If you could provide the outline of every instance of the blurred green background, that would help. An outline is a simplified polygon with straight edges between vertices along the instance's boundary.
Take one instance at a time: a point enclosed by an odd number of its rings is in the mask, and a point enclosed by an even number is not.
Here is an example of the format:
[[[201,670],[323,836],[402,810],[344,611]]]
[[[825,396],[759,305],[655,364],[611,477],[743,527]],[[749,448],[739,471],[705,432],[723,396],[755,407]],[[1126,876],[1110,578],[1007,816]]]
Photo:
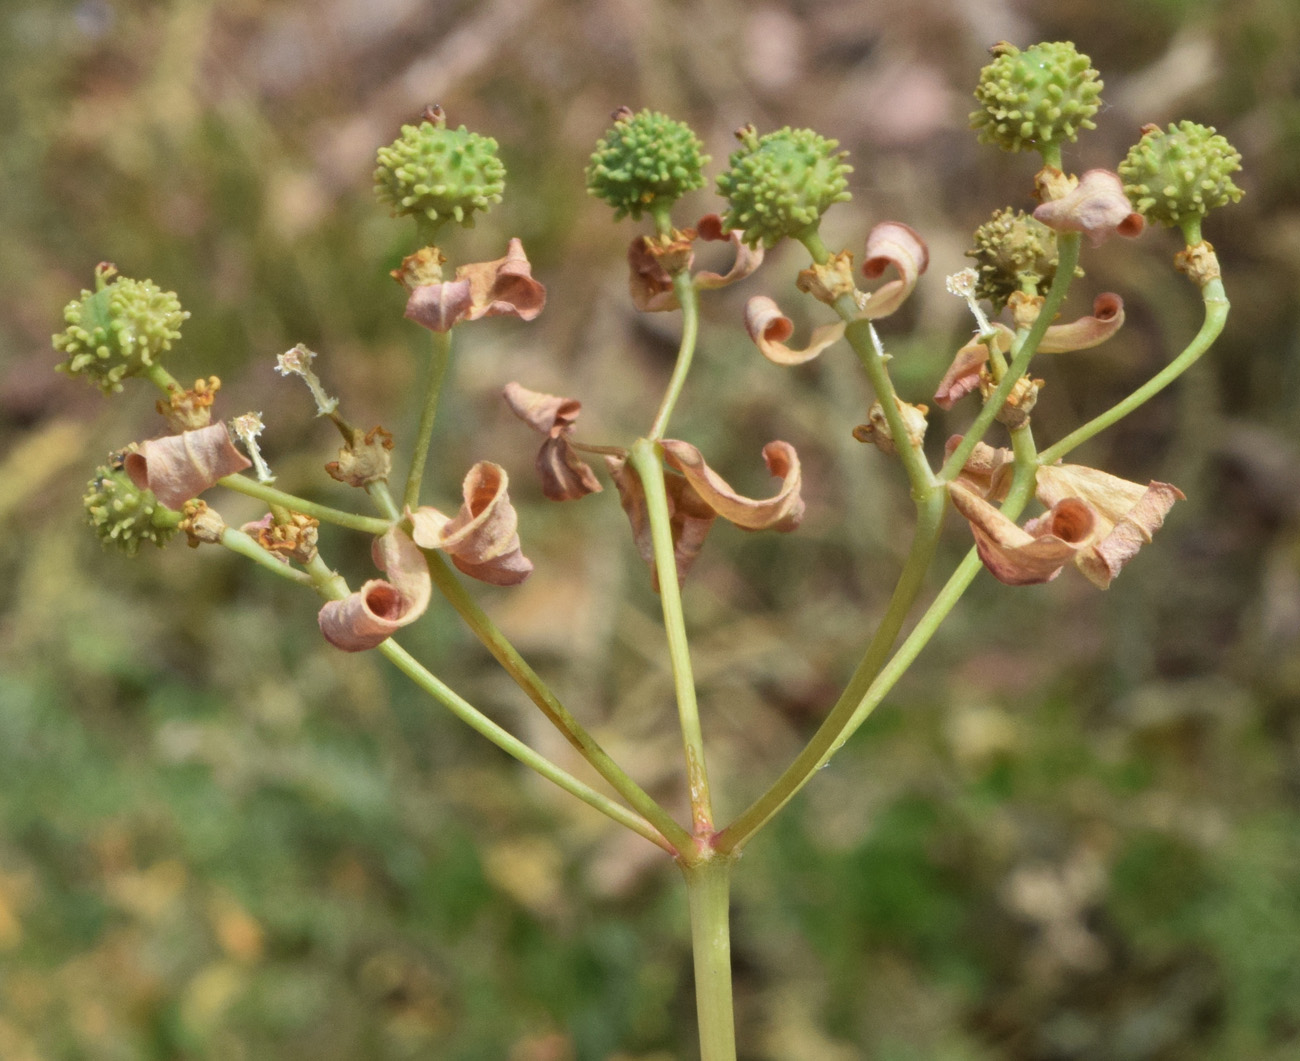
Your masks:
[[[429,103],[499,142],[509,171],[506,203],[449,245],[460,261],[498,257],[508,236],[522,236],[551,300],[538,322],[486,321],[465,329],[437,437],[429,495],[453,505],[466,467],[485,457],[508,467],[535,576],[519,590],[474,590],[564,699],[650,790],[678,800],[680,753],[656,608],[612,491],[571,505],[544,505],[531,473],[535,440],[497,398],[507,379],[584,400],[584,438],[625,442],[648,422],[675,349],[675,318],[638,319],[627,304],[623,249],[638,230],[583,194],[584,161],[618,104],[659,108],[693,123],[721,170],[738,126],[810,125],[852,150],[854,201],[828,215],[826,239],[856,248],[876,220],[905,219],[930,241],[932,266],[912,304],[883,328],[903,396],[924,401],[971,323],[943,287],[978,224],[1003,205],[1028,206],[1032,162],[976,145],[964,126],[975,76],[994,40],[1074,39],[1107,82],[1099,129],[1066,152],[1071,168],[1114,167],[1145,121],[1215,124],[1245,155],[1245,201],[1209,219],[1234,307],[1226,336],[1190,375],[1078,457],[1130,478],[1176,481],[1190,499],[1105,595],[1069,572],[1050,586],[1012,591],[983,576],[905,682],[835,762],[747,853],[736,881],[734,939],[742,1056],[750,1061],[1116,1061],[1296,1058],[1300,1045],[1300,17],[1292,0],[1096,0],[1080,3],[661,0],[6,0],[0,10],[0,953],[0,1059],[452,1059],[668,1061],[695,1055],[683,889],[656,850],[535,780],[400,682],[379,659],[337,654],[316,633],[314,600],[215,550],[105,553],[84,525],[79,497],[105,453],[160,430],[142,385],[111,401],[55,372],[49,337],[101,258],[177,291],[193,316],[169,366],[181,379],[220,374],[222,414],[262,410],[265,448],[284,488],[337,504],[356,503],[320,470],[338,445],[296,384],[273,374],[274,354],[304,341],[350,420],[409,434],[427,345],[387,275],[413,237],[372,201],[372,152]],[[780,436],[805,460],[809,518],[791,537],[715,530],[685,592],[721,816],[737,813],[787,762],[827,708],[892,584],[910,510],[896,467],[849,437],[869,399],[845,350],[792,373],[763,362],[738,327],[744,298],[764,291],[793,306],[798,255],[775,254],[757,277],[708,299],[701,354],[673,427],[741,488],[763,490],[757,449]],[[1195,291],[1170,268],[1174,237],[1156,231],[1088,253],[1074,307],[1109,289],[1128,300],[1129,325],[1100,351],[1051,359],[1035,424],[1047,442],[1129,390],[1182,347],[1199,323]],[[442,606],[402,640],[462,694],[569,765],[566,751]],[[355,580],[368,577],[367,543],[326,533],[325,556]],[[936,448],[972,414],[961,406],[929,432]],[[941,563],[950,568],[970,540],[954,521]],[[243,499],[212,499],[232,523],[256,513]],[[715,207],[701,192],[678,223]]]

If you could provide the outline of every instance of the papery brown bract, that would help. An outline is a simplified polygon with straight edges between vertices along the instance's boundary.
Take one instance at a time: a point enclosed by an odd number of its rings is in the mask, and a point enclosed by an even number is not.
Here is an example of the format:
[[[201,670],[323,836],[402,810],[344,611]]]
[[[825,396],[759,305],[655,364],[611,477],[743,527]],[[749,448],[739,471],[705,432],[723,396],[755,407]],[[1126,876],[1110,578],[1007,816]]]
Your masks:
[[[1118,174],[1108,170],[1094,169],[1085,172],[1075,185],[1062,196],[1042,202],[1032,213],[1036,220],[1059,232],[1077,231],[1085,234],[1093,246],[1098,245],[1116,234],[1131,238],[1141,234],[1145,226],[1144,216],[1134,210]]]
[[[143,442],[124,455],[123,468],[136,486],[153,492],[160,504],[179,511],[186,501],[199,495],[223,477],[251,467],[250,461],[236,448],[224,422]]]
[[[745,328],[750,337],[770,361],[785,366],[799,365],[813,359],[843,336],[845,329],[843,321],[818,326],[814,329],[808,345],[802,349],[793,349],[785,343],[793,335],[794,323],[783,314],[775,301],[766,296],[754,296],[747,301],[745,311]]]
[[[717,515],[694,490],[684,476],[664,472],[664,483],[668,504],[670,533],[674,551],[675,570],[679,585],[683,582]],[[652,585],[655,591],[659,592],[659,579],[654,557],[653,541],[644,486],[636,472],[623,457],[606,456],[606,465],[619,493],[621,505],[630,523],[637,551],[650,569]]]
[[[639,236],[633,239],[629,245],[627,256],[629,268],[629,293],[635,307],[642,312],[661,312],[679,309],[679,302],[673,289],[672,278],[661,262],[660,256],[655,253],[649,237]],[[686,269],[690,267],[689,245],[687,247]]]
[[[796,530],[804,515],[800,462],[792,445],[778,440],[767,444],[762,452],[770,474],[782,478],[782,488],[772,498],[756,500],[738,494],[706,464],[698,448],[680,440],[664,440],[661,444],[666,462],[679,473],[663,472],[678,581],[683,581],[717,515],[745,530],[771,529],[784,532]],[[656,590],[658,581],[644,487],[636,473],[622,458],[606,457],[606,463],[618,489],[622,505],[631,525],[639,553],[650,567]]]
[[[862,315],[873,320],[893,314],[911,294],[921,274],[925,272],[929,262],[928,249],[924,241],[914,229],[900,222],[887,221],[876,224],[868,235],[862,269],[863,274],[870,279],[879,278],[891,264],[899,272],[899,278],[888,282],[867,296],[861,305]]]
[[[662,446],[666,462],[682,473],[714,512],[743,529],[749,530],[770,529],[786,532],[796,529],[802,520],[805,507],[801,495],[801,466],[794,446],[782,441],[769,442],[762,451],[769,473],[782,479],[781,489],[771,498],[756,500],[739,495],[707,465],[700,451],[690,443],[676,440],[663,440]]]
[[[1069,512],[1075,517],[1074,536],[1059,533],[1061,524],[1052,526],[1051,532],[1075,545],[1074,552],[1061,562],[1073,562],[1093,584],[1104,590],[1161,525],[1175,501],[1184,499],[1183,493],[1171,484],[1154,481],[1145,486],[1082,465],[1054,464],[1035,469],[1035,497],[1053,513]],[[1009,487],[1014,460],[1011,450],[978,443],[949,492],[954,504],[971,523],[985,563],[1000,580],[1020,585],[1045,580],[1036,577],[1049,551],[1041,547],[1029,552],[1016,551],[1013,546],[1025,544],[1022,535],[1041,536],[1044,517],[1027,522],[1023,531],[989,502],[1003,499]],[[1083,517],[1078,514],[1080,505],[1087,514],[1090,534],[1077,533]],[[961,440],[954,435],[946,445],[950,454]]]
[[[503,390],[503,397],[513,413],[545,438],[536,459],[535,466],[540,477],[544,496],[552,500],[573,500],[603,489],[590,466],[577,455],[568,437],[581,410],[581,404],[578,400],[529,390],[516,382],[509,382]]]
[[[431,581],[426,560],[413,540],[399,529],[393,528],[373,541],[372,554],[376,567],[388,574],[388,579],[372,579],[342,600],[329,601],[319,610],[318,621],[321,631],[330,643],[344,651],[352,652],[368,650],[377,646],[398,630],[419,618],[427,608],[431,595]]]
[[[1051,581],[1096,535],[1096,526],[1089,507],[1077,499],[1066,499],[1043,516],[1029,522],[1022,528],[958,480],[950,484],[949,493],[955,508],[970,524],[982,562],[999,581],[1009,585],[1033,585]]]
[[[494,585],[513,585],[522,582],[531,573],[533,565],[522,553],[517,529],[518,519],[507,492],[508,478],[504,469],[492,462],[480,461],[472,467],[463,482],[463,504],[455,517],[448,517],[434,508],[425,505],[410,514],[414,541],[422,548],[443,550],[449,554],[456,567],[469,576]]]
[[[1052,325],[1047,328],[1037,348],[1037,353],[1062,353],[1094,348],[1115,335],[1125,322],[1123,299],[1115,293],[1105,292],[1095,297],[1092,315],[1079,318],[1069,323]],[[958,350],[935,392],[934,401],[940,408],[949,409],[958,400],[979,387],[981,373],[989,357],[988,344],[978,336]],[[994,322],[991,340],[1004,355],[1011,350],[1015,333],[1004,324]]]
[[[1098,588],[1106,588],[1123,567],[1163,524],[1166,516],[1176,501],[1185,499],[1185,495],[1173,484],[1153,481],[1143,486],[1086,466],[1060,464],[1041,467],[1037,472],[1036,495],[1041,502],[1050,505],[1065,497],[1081,498],[1097,515],[1101,533],[1095,547],[1084,552],[1076,560],[1076,565]]]
[[[409,294],[405,317],[435,331],[444,332],[460,321],[471,321],[493,316],[512,315],[526,321],[534,320],[544,308],[546,295],[544,286],[532,277],[530,265],[519,238],[511,238],[505,257],[491,261],[464,265],[456,268],[454,280],[414,287]]]
[[[730,241],[735,252],[735,258],[731,267],[725,274],[703,269],[694,276],[695,286],[703,290],[721,288],[751,275],[763,262],[765,252],[761,246],[751,247],[743,241],[743,229],[724,230],[720,215],[709,214],[700,219],[695,227],[700,239],[713,242]]]

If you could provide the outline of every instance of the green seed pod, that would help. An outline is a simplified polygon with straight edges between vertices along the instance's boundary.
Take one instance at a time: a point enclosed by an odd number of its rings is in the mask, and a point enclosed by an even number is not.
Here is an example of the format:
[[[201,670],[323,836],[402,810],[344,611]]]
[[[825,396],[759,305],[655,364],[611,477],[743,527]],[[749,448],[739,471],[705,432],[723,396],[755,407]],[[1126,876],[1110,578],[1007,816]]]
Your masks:
[[[182,309],[176,294],[162,290],[150,280],[138,281],[121,276],[109,282],[117,271],[106,263],[96,268],[96,291],[83,290],[80,299],[69,303],[63,311],[67,329],[53,336],[53,347],[69,356],[58,368],[71,375],[83,374],[107,395],[121,390],[123,378],[146,374],[161,354],[170,349],[173,341],[180,337],[180,325],[190,314]]]
[[[1126,192],[1136,209],[1151,221],[1172,227],[1191,219],[1200,219],[1211,209],[1240,200],[1244,192],[1232,182],[1231,174],[1240,169],[1240,155],[1215,129],[1184,120],[1163,130],[1153,125],[1144,127],[1144,135],[1130,150],[1118,170]]]
[[[588,192],[614,208],[616,221],[628,215],[638,220],[646,209],[653,213],[665,209],[686,193],[704,186],[703,168],[710,159],[702,153],[703,145],[687,124],[647,109],[633,115],[629,108],[622,108],[614,114],[614,124],[598,143],[585,172]]]
[[[1022,51],[1004,42],[993,47],[994,61],[982,69],[974,95],[981,107],[970,114],[970,126],[978,132],[980,142],[992,143],[1008,151],[1041,150],[1067,141],[1074,142],[1080,130],[1096,128],[1091,118],[1099,110],[1102,81],[1087,56],[1079,53],[1072,42],[1044,42]]]
[[[117,466],[100,466],[95,477],[89,484],[83,502],[89,522],[105,545],[111,544],[134,556],[143,542],[149,541],[161,548],[175,534],[181,515],[159,504],[153,492],[136,486],[125,471]]]
[[[729,157],[730,170],[717,178],[718,189],[731,206],[723,220],[723,229],[743,229],[743,241],[752,246],[760,244],[769,248],[785,237],[797,237],[815,228],[824,212],[834,203],[850,200],[846,177],[853,169],[843,161],[848,152],[838,151],[838,141],[824,138],[808,128],[795,130],[787,127],[759,138],[751,125],[736,133],[743,146]]]
[[[974,259],[978,275],[975,297],[991,301],[996,311],[1001,310],[1013,292],[1026,290],[1026,283],[1030,284],[1030,294],[1045,289],[1054,279],[1058,262],[1056,236],[1053,230],[1026,213],[1009,207],[996,213],[974,232],[975,247],[965,252],[967,257]]]
[[[441,108],[429,108],[419,126],[403,125],[399,139],[378,150],[374,180],[377,197],[392,207],[395,216],[409,215],[436,228],[450,220],[472,228],[475,211],[485,211],[503,199],[505,168],[496,155],[498,145],[495,139],[468,132],[464,126],[449,131]]]

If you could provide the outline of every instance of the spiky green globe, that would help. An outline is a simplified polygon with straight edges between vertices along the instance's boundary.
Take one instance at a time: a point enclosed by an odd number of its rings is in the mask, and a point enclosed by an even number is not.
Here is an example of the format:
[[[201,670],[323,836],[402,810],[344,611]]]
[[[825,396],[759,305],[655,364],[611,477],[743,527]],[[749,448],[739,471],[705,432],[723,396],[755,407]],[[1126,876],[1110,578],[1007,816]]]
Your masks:
[[[659,113],[646,110],[633,114],[625,108],[616,113],[614,124],[598,143],[585,172],[588,192],[614,208],[616,221],[628,215],[638,220],[644,211],[657,212],[669,206],[687,192],[704,187],[703,168],[710,159],[702,153],[703,145],[686,124]]]
[[[137,487],[124,470],[113,466],[101,466],[82,500],[89,522],[105,545],[113,545],[134,556],[145,541],[161,547],[175,534],[181,515],[160,505],[152,491]]]
[[[976,296],[991,302],[996,310],[1002,309],[1013,292],[1024,290],[1034,293],[1041,290],[1052,282],[1057,268],[1058,256],[1055,232],[1051,228],[1022,211],[1007,208],[997,212],[974,232],[975,247],[965,252],[967,257],[974,259],[978,276]]]
[[[1240,167],[1241,155],[1215,129],[1184,120],[1163,130],[1150,125],[1118,168],[1126,193],[1138,211],[1151,221],[1173,227],[1204,216],[1210,210],[1240,199],[1244,193],[1230,178]]]
[[[434,120],[423,120],[418,126],[403,125],[399,139],[378,150],[374,179],[377,198],[392,207],[395,216],[408,215],[436,228],[449,221],[472,228],[476,211],[485,211],[503,199],[505,168],[497,156],[498,141],[468,131],[464,126],[451,130],[438,112]]]
[[[139,281],[121,276],[108,282],[115,272],[109,265],[96,270],[97,291],[82,290],[80,299],[70,302],[63,311],[68,328],[52,337],[53,347],[68,356],[57,368],[71,375],[83,375],[106,395],[121,390],[123,378],[145,374],[180,336],[180,325],[189,317],[174,292],[164,291],[149,280]]]
[[[994,47],[995,60],[983,68],[974,94],[980,107],[969,115],[971,127],[977,131],[981,142],[992,143],[1008,151],[1043,150],[1067,141],[1074,142],[1080,130],[1096,128],[1092,118],[1100,106],[1101,79],[1087,56],[1079,53],[1071,42],[1042,42],[1022,51],[1004,42]]]
[[[717,178],[718,192],[729,201],[729,209],[723,220],[724,229],[743,229],[743,241],[752,246],[771,247],[784,237],[798,237],[814,228],[831,205],[851,199],[846,179],[852,168],[843,161],[848,152],[838,151],[838,141],[822,137],[812,130],[786,128],[759,137],[749,126],[737,134],[743,146],[729,157],[729,170]]]

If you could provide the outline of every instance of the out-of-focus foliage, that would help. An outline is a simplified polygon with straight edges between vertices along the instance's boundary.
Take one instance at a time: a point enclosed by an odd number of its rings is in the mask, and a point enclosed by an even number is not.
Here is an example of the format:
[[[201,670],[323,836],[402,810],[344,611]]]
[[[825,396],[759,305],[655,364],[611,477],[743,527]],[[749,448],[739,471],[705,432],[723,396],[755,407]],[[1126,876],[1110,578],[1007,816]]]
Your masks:
[[[221,374],[224,412],[264,411],[267,451],[284,488],[351,503],[319,470],[337,445],[294,383],[273,375],[274,354],[303,341],[350,419],[409,433],[426,340],[401,318],[402,292],[385,274],[409,248],[409,230],[372,201],[373,152],[430,103],[502,145],[506,202],[449,246],[473,261],[522,236],[551,300],[537,323],[483,322],[467,330],[441,420],[433,492],[450,501],[474,459],[499,459],[511,472],[534,579],[481,597],[578,715],[656,793],[680,784],[668,675],[645,577],[611,494],[546,506],[529,477],[534,443],[496,397],[507,379],[584,400],[584,436],[623,442],[648,422],[676,343],[670,319],[637,319],[625,305],[624,246],[636,230],[583,193],[583,167],[615,106],[649,107],[690,121],[714,159],[727,158],[735,127],[811,126],[851,150],[853,202],[829,212],[826,239],[856,245],[874,221],[897,217],[925,234],[934,259],[910,314],[884,329],[904,397],[924,401],[969,324],[941,283],[995,209],[1032,207],[1025,161],[978,145],[965,126],[973,80],[991,42],[1073,39],[1103,73],[1105,109],[1065,157],[1074,169],[1116,165],[1145,122],[1215,124],[1243,152],[1245,200],[1208,220],[1234,305],[1227,335],[1192,375],[1087,450],[1088,462],[1131,478],[1177,481],[1191,500],[1104,596],[1073,577],[1027,592],[980,582],[895,697],[746,857],[738,875],[734,929],[743,1057],[952,1061],[1291,1059],[1300,1047],[1300,273],[1300,16],[1291,0],[957,5],[935,2],[699,4],[540,0],[6,0],[0,17],[0,798],[0,1058],[655,1059],[692,1056],[689,957],[680,884],[653,851],[519,772],[367,657],[342,657],[318,639],[313,601],[212,550],[105,554],[81,519],[83,485],[107,452],[158,429],[142,386],[112,400],[56,373],[48,337],[101,258],[177,292],[193,315],[170,363],[181,378]],[[741,482],[763,442],[780,436],[800,448],[811,501],[803,529],[781,539],[717,530],[686,588],[722,812],[735,812],[784,766],[829,703],[896,571],[908,507],[896,470],[848,436],[866,408],[865,384],[844,355],[792,372],[764,363],[739,332],[741,301],[759,289],[792,301],[797,255],[777,254],[753,281],[706,303],[706,339],[674,428]],[[1155,232],[1089,255],[1076,298],[1117,289],[1129,303],[1126,333],[1098,352],[1053,358],[1035,424],[1051,440],[1164,364],[1197,327],[1195,293],[1170,267],[1172,236]],[[444,609],[435,609],[403,642],[488,712],[563,758],[565,752]],[[367,574],[366,543],[326,534],[325,555],[354,578]],[[968,544],[954,525],[945,563]],[[218,500],[232,523],[254,510]],[[964,420],[932,425],[935,445]]]

